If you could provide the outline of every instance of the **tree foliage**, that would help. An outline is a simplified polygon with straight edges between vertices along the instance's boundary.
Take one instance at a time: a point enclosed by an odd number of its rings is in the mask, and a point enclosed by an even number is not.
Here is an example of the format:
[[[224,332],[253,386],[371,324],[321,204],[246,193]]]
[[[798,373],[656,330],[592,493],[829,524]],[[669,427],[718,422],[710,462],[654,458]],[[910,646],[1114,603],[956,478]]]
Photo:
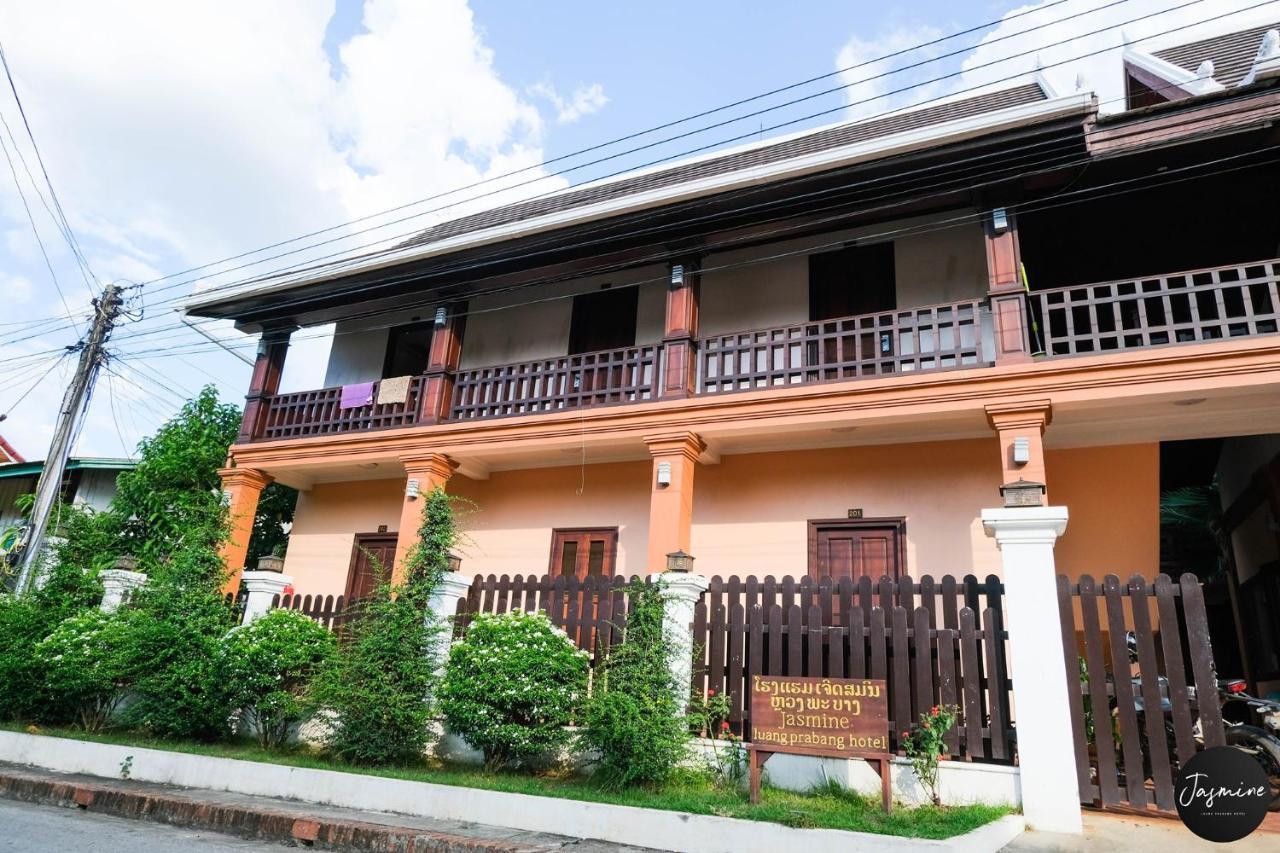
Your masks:
[[[355,618],[347,624],[345,641],[330,664],[323,669],[316,683],[316,701],[325,711],[327,749],[339,757],[358,763],[389,764],[419,760],[430,743],[437,662],[430,653],[434,638],[447,627],[447,614],[431,614],[429,600],[448,564],[448,554],[459,538],[452,503],[441,487],[427,494],[423,519],[415,545],[405,561],[404,580],[393,587],[384,568],[371,558],[381,579],[372,597],[363,602]]]
[[[591,700],[587,703],[581,735],[582,745],[599,755],[599,772],[605,782],[621,786],[660,783],[668,778],[687,753],[689,733],[682,709],[678,707],[674,682],[669,665],[671,650],[663,631],[664,600],[660,583],[646,583],[637,579],[628,586],[629,610],[623,642],[614,646],[600,666]]]

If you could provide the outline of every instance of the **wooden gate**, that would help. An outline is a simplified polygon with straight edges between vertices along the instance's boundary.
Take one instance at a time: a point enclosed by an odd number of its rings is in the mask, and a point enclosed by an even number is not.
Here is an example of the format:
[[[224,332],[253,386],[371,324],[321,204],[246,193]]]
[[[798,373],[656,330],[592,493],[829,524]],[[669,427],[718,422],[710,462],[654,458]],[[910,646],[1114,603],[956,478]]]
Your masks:
[[[1178,768],[1202,748],[1225,744],[1203,596],[1197,577],[1186,573],[1176,582],[1162,574],[1152,582],[1137,574],[1126,583],[1108,574],[1100,585],[1088,574],[1075,583],[1059,575],[1058,591],[1068,679],[1078,679],[1080,690],[1072,695],[1071,715],[1081,803],[1105,808],[1174,811],[1174,780]],[[1136,647],[1136,661],[1131,659],[1130,633]]]

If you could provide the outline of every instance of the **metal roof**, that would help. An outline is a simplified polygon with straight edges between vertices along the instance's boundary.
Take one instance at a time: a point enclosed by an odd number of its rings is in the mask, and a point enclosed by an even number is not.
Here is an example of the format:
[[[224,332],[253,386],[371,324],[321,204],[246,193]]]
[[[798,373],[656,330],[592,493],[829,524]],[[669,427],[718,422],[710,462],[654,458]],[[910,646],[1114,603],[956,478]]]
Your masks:
[[[1193,73],[1206,59],[1214,63],[1214,80],[1228,88],[1235,86],[1243,80],[1250,70],[1266,32],[1280,27],[1280,23],[1273,23],[1158,50],[1151,54]]]
[[[119,458],[73,458],[68,461],[66,470],[129,470],[136,467],[136,462],[131,460]],[[13,463],[0,465],[0,479],[34,476],[39,476],[44,466],[44,460]]]

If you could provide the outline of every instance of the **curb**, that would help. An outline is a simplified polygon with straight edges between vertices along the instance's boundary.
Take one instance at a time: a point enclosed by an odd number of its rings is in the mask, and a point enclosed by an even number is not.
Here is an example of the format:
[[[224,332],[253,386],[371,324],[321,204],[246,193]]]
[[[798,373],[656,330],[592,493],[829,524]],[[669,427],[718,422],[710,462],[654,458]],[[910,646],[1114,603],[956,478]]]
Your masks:
[[[176,793],[128,789],[110,784],[99,784],[80,780],[56,781],[39,774],[8,770],[0,773],[0,797],[30,803],[82,809],[91,812],[205,830],[247,838],[333,850],[401,851],[412,853],[545,853],[545,848],[358,821],[321,818],[312,813],[252,808],[208,803]]]

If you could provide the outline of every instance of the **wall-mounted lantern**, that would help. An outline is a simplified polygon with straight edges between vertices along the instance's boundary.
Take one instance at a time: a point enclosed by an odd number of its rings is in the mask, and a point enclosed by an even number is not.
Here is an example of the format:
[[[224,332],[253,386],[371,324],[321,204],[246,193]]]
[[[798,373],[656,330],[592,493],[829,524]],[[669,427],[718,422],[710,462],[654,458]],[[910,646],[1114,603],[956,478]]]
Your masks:
[[[462,560],[460,556],[450,552],[447,556],[448,572],[459,573]]]

